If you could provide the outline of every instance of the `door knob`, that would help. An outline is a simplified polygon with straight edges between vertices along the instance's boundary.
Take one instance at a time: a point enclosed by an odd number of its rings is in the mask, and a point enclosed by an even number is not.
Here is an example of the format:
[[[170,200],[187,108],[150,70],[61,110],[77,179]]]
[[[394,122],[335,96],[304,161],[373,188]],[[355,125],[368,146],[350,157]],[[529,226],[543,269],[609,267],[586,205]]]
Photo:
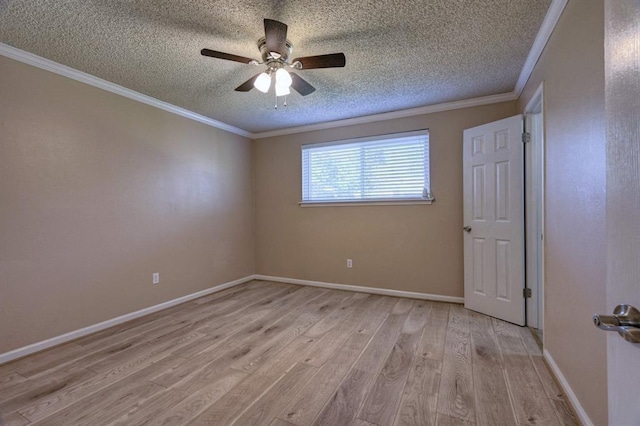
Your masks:
[[[614,310],[613,315],[601,315],[597,314],[593,316],[594,325],[599,328],[606,331],[615,331],[628,342],[635,343],[640,343],[640,312],[634,307],[630,305],[618,305]]]
[[[472,229],[470,226],[469,226],[462,227],[464,228],[462,229],[468,233],[470,233]]]

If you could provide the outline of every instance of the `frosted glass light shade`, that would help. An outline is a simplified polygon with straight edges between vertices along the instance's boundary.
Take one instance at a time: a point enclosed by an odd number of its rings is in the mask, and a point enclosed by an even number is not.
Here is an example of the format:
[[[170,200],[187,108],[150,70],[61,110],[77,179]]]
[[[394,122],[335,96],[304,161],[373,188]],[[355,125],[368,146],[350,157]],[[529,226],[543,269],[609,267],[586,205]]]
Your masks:
[[[277,86],[290,87],[292,83],[292,79],[288,72],[283,68],[279,68],[276,72],[276,84]]]
[[[275,88],[276,94],[277,97],[282,96],[289,95],[290,93],[290,91],[289,86],[282,85],[278,84],[277,83]]]
[[[271,79],[270,75],[265,72],[263,72],[258,76],[254,82],[254,87],[258,90],[264,93],[267,93],[270,87],[271,83]]]

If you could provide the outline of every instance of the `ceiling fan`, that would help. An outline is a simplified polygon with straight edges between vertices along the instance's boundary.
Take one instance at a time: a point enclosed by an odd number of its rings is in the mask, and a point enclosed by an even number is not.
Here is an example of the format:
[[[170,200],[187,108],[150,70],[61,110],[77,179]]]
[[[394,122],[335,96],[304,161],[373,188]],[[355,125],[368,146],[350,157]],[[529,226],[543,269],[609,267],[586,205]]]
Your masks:
[[[237,87],[235,91],[247,92],[254,88],[264,93],[268,92],[271,85],[272,76],[275,76],[275,97],[288,95],[290,86],[303,96],[308,95],[316,90],[312,85],[295,73],[287,71],[287,68],[298,70],[344,67],[346,62],[345,53],[337,53],[296,58],[289,62],[289,57],[293,50],[293,45],[287,38],[287,25],[281,22],[264,18],[265,36],[258,40],[257,45],[262,57],[262,62],[249,58],[227,53],[206,49],[201,50],[201,55],[253,65],[266,65],[266,71],[259,73]]]

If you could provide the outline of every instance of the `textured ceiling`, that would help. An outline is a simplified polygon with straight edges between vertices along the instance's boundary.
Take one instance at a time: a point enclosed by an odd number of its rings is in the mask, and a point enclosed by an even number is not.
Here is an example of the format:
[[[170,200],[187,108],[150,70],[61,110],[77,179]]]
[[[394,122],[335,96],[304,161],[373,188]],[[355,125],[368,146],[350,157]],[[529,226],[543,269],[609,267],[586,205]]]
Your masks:
[[[186,0],[0,0],[0,42],[16,47],[142,93],[251,132],[258,132],[350,118],[512,91],[551,0],[296,0],[248,1]],[[289,25],[288,39],[295,45],[292,57],[344,52],[348,61],[345,68],[298,71],[300,75],[317,88],[316,92],[304,97],[292,91],[286,108],[274,109],[274,94],[262,94],[255,89],[248,93],[234,92],[234,88],[261,70],[254,66],[200,56],[200,49],[207,48],[259,59],[256,41],[264,35],[263,18],[279,20]]]

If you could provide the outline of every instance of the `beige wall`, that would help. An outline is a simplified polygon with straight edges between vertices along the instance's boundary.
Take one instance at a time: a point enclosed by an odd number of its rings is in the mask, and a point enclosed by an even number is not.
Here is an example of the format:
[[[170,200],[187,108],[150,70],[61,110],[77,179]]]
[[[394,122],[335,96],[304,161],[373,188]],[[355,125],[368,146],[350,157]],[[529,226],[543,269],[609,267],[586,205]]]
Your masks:
[[[606,367],[606,335],[594,327],[590,319],[594,313],[605,312],[605,272],[606,268],[605,201],[606,161],[604,111],[604,26],[603,3],[599,0],[570,0],[519,102],[522,110],[541,82],[544,81],[546,147],[545,322],[544,340],[546,348],[558,365],[593,422],[598,425],[607,424]]]
[[[249,140],[0,56],[0,353],[254,273],[251,147]],[[151,285],[152,272],[160,272],[161,284]]]
[[[256,272],[265,275],[463,297],[462,174],[462,132],[466,128],[514,115],[516,110],[515,102],[496,104],[353,126],[258,140],[253,142],[254,158],[256,220]],[[321,207],[300,208],[298,204],[301,198],[301,161],[300,146],[304,144],[415,130],[425,128],[430,130],[431,182],[436,202],[431,205],[391,206]],[[346,269],[346,258],[353,258],[353,269]]]

